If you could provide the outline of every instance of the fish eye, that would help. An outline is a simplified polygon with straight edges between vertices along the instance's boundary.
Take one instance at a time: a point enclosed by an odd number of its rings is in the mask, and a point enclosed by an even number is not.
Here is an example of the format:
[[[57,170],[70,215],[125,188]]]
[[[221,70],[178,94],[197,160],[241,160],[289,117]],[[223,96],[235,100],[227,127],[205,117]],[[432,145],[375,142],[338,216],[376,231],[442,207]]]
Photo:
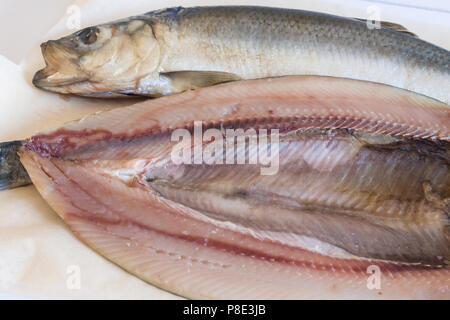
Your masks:
[[[96,27],[89,27],[91,28],[87,28],[81,31],[80,32],[78,35],[79,38],[83,44],[88,45],[93,44],[97,39],[97,33],[99,33],[99,29]]]

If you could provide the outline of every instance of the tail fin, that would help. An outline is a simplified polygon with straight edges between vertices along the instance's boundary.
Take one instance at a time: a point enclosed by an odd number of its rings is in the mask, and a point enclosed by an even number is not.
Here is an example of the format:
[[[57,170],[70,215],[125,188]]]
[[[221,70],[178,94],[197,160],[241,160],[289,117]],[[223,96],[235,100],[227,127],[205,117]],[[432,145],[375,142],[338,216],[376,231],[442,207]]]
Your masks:
[[[17,151],[18,153],[19,148],[24,145],[25,141],[12,141],[10,142],[0,143],[0,190],[5,190],[27,185],[32,183],[29,176],[24,168],[21,163]]]

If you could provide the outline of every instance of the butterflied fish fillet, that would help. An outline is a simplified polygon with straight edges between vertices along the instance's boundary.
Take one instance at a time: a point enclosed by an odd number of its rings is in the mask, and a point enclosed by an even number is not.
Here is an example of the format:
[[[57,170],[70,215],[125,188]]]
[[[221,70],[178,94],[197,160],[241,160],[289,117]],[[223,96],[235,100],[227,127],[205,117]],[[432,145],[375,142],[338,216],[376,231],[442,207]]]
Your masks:
[[[80,239],[102,255],[149,283],[187,297],[231,299],[339,298],[450,299],[449,229],[450,172],[449,168],[450,110],[447,105],[411,92],[373,83],[337,78],[306,76],[237,82],[188,92],[98,114],[31,137],[20,151],[20,158],[37,189]]]

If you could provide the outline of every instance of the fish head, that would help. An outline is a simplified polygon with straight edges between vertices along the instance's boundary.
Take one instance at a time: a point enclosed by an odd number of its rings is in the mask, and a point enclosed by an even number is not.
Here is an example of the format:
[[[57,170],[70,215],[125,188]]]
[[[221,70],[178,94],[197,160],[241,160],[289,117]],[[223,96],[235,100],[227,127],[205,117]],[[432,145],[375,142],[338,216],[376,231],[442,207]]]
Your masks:
[[[73,34],[57,40],[51,40],[42,44],[41,49],[47,67],[36,73],[33,79],[33,83],[36,87],[53,92],[74,94],[90,96],[104,96],[132,92],[136,89],[139,79],[155,72],[159,65],[160,57],[160,46],[154,34],[151,23],[138,19],[129,21],[119,21],[114,23],[85,28]]]

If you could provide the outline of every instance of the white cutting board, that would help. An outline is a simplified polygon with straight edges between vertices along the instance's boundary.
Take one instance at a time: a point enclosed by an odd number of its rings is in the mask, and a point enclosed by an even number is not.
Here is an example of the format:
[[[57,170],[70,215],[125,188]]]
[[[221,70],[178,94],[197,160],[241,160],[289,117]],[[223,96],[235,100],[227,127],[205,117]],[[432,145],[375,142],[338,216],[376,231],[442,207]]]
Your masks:
[[[64,99],[59,96],[38,90],[30,84],[34,72],[44,66],[38,45],[43,41],[72,33],[79,17],[81,27],[97,24],[170,6],[251,4],[294,8],[318,11],[353,17],[368,18],[378,11],[381,19],[402,24],[426,40],[450,50],[450,1],[354,0],[338,1],[334,0],[225,1],[219,1],[107,0],[81,0],[75,2],[66,15],[63,11],[61,20],[41,39],[15,38],[15,41],[29,41],[33,47],[25,59],[18,66],[0,55],[0,134],[0,141],[26,138],[32,134],[97,111],[132,103],[129,101],[104,101],[75,98]],[[110,298],[165,299],[178,297],[149,285],[124,271],[103,258],[76,239],[65,225],[39,195],[33,186],[0,192],[0,299],[28,298],[32,299],[49,298]],[[32,6],[40,6],[39,2],[31,1],[26,11],[33,14]],[[21,22],[22,27],[33,28],[33,24],[25,25]]]

